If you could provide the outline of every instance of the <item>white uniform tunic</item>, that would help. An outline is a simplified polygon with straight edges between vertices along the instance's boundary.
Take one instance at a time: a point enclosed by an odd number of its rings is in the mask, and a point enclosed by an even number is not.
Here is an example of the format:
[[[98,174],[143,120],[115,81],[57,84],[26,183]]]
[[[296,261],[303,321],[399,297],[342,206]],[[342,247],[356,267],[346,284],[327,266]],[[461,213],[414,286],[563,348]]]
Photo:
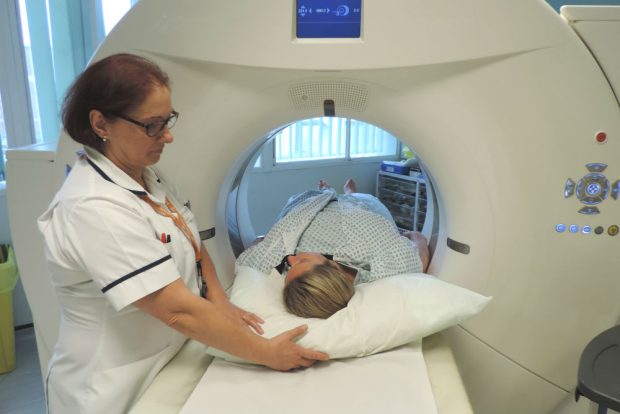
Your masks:
[[[187,338],[131,304],[181,277],[192,291],[198,292],[194,250],[188,240],[170,219],[157,213],[137,195],[145,194],[144,189],[100,153],[86,148],[87,156],[79,159],[46,212],[39,219],[39,227],[45,238],[47,259],[53,285],[57,292],[62,311],[59,338],[50,362],[47,384],[48,407],[51,414],[87,413],[126,413],[159,371],[176,353]],[[200,240],[192,213],[171,194],[167,186],[152,169],[146,169],[144,176],[150,198],[165,208],[164,202],[167,197],[182,215],[193,233],[196,241]],[[170,242],[162,243],[162,235],[170,237]]]

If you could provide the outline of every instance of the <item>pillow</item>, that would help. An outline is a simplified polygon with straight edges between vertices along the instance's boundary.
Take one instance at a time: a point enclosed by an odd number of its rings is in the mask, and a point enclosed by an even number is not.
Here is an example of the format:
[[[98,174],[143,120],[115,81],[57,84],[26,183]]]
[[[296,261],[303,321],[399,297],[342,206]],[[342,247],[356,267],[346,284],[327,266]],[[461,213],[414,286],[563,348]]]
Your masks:
[[[357,290],[347,306],[327,319],[303,318],[286,312],[282,297],[284,278],[274,270],[269,276],[249,267],[240,266],[233,285],[230,299],[232,303],[261,317],[265,322],[262,326],[268,339],[305,323],[309,329],[297,342],[300,346],[325,352],[333,359],[364,356],[387,350],[424,337],[459,323],[481,311],[491,299],[461,287],[443,281],[435,277],[420,273],[402,274],[355,286]],[[235,362],[248,362],[211,347],[207,353]]]

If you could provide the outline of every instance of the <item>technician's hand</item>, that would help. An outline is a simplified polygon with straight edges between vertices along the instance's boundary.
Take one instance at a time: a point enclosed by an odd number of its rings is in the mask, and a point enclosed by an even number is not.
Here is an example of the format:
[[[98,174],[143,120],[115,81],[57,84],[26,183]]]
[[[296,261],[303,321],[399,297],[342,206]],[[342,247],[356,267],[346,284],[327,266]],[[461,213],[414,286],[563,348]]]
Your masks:
[[[253,329],[256,333],[262,335],[264,332],[260,324],[265,323],[262,319],[254,313],[248,312],[231,303],[229,300],[223,301],[215,302],[216,304],[221,310],[235,321],[246,327]]]
[[[329,359],[329,356],[325,353],[304,348],[296,344],[293,340],[306,332],[308,328],[307,325],[302,325],[281,334],[269,340],[271,360],[264,364],[272,368],[281,371],[286,371],[295,369],[308,367],[312,365],[317,361],[324,361]]]

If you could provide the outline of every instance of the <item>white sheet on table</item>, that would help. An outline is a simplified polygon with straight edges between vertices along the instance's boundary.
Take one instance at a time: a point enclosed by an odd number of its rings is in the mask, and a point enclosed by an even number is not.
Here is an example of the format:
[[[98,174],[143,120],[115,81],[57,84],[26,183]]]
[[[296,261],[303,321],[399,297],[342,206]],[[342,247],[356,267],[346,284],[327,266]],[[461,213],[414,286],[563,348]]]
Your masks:
[[[436,414],[437,410],[421,347],[421,341],[386,352],[366,357],[330,361],[317,364],[308,369],[291,372],[277,372],[264,367],[229,362],[216,358],[207,370],[181,411],[181,414],[196,414],[200,413],[217,414],[314,414],[347,413],[363,414],[394,413]]]

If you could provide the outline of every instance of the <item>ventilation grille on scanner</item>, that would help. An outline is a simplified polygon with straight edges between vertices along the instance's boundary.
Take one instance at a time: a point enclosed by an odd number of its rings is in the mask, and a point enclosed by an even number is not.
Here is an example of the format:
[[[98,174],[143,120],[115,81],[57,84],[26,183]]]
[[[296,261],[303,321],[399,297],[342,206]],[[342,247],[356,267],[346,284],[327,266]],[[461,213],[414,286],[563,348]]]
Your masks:
[[[368,90],[365,86],[353,83],[338,81],[314,81],[291,85],[289,89],[289,97],[293,106],[297,109],[306,109],[323,108],[325,100],[333,100],[336,111],[344,108],[358,112],[362,112],[365,110],[368,96]]]

